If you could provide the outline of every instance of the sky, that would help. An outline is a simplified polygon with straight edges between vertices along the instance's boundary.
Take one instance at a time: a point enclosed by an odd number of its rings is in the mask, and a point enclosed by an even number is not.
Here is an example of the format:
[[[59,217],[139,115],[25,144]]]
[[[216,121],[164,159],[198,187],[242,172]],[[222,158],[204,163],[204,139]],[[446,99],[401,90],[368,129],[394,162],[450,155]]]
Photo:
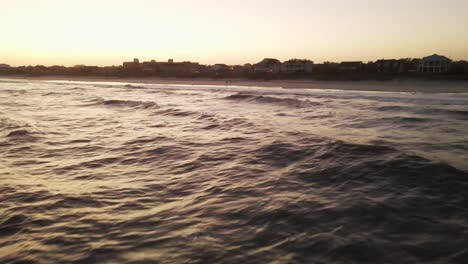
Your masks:
[[[431,55],[435,53],[444,55],[456,60],[468,60],[468,0],[462,0],[246,0],[0,0],[0,62],[16,66],[23,65],[117,65],[133,59],[165,61],[171,58],[177,61],[192,61],[207,64],[221,63],[234,64],[255,63],[266,57],[279,59],[283,61],[292,58],[306,58],[316,62],[360,60],[367,62],[383,58],[416,58]]]

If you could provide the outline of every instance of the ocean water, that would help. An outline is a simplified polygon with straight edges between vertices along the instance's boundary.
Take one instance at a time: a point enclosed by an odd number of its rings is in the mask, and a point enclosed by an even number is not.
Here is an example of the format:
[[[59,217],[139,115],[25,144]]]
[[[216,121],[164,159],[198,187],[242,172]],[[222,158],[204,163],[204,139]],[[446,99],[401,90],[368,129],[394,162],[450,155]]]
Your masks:
[[[468,94],[430,94],[219,86],[208,86],[0,80],[0,263],[362,263],[468,263]]]

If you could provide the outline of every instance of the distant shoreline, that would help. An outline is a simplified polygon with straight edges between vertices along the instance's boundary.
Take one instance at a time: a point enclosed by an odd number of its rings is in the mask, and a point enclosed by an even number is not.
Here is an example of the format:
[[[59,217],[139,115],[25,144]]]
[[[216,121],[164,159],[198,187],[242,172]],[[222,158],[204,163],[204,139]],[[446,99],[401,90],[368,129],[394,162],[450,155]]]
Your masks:
[[[329,81],[307,80],[261,80],[239,79],[225,79],[191,78],[157,78],[153,77],[141,78],[96,77],[80,77],[58,76],[27,77],[21,76],[0,76],[0,79],[15,79],[28,80],[49,81],[53,80],[66,81],[105,82],[143,83],[152,84],[189,85],[225,85],[255,87],[281,87],[287,89],[297,88],[302,89],[319,89],[342,90],[369,91],[404,92],[413,93],[468,93],[468,81],[446,81],[440,80],[434,81],[406,79],[402,80],[372,81],[368,80],[358,81]]]

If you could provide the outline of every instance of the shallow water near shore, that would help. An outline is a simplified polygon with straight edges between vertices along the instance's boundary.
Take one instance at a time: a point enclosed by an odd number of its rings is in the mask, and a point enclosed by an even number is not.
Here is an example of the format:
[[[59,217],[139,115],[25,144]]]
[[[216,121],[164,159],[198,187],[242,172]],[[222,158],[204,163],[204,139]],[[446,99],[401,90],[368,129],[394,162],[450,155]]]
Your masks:
[[[274,261],[282,263],[465,263],[468,257],[468,93],[450,94],[432,94],[222,86],[136,84],[105,82],[87,82],[2,80],[0,88],[0,263],[262,263]]]

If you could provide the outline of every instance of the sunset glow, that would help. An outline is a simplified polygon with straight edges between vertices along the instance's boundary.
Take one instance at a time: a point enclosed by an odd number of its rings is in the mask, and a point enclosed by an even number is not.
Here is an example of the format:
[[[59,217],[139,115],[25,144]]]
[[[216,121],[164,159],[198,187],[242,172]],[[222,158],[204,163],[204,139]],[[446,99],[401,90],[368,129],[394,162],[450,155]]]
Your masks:
[[[0,51],[0,62],[15,65],[43,64],[48,65],[72,65],[76,64],[115,65],[132,58],[164,60],[172,58],[178,61],[187,60],[203,63],[220,63],[237,64],[257,62],[265,57],[274,57],[283,60],[291,58],[308,58],[315,61],[370,60],[390,58],[420,57],[436,53],[443,54],[454,59],[468,59],[468,36],[464,27],[468,24],[468,1],[462,0],[435,1],[339,0],[324,1],[312,0],[270,1],[250,1],[178,0],[174,1],[150,0],[116,1],[74,0],[0,0],[0,23],[2,27]]]

